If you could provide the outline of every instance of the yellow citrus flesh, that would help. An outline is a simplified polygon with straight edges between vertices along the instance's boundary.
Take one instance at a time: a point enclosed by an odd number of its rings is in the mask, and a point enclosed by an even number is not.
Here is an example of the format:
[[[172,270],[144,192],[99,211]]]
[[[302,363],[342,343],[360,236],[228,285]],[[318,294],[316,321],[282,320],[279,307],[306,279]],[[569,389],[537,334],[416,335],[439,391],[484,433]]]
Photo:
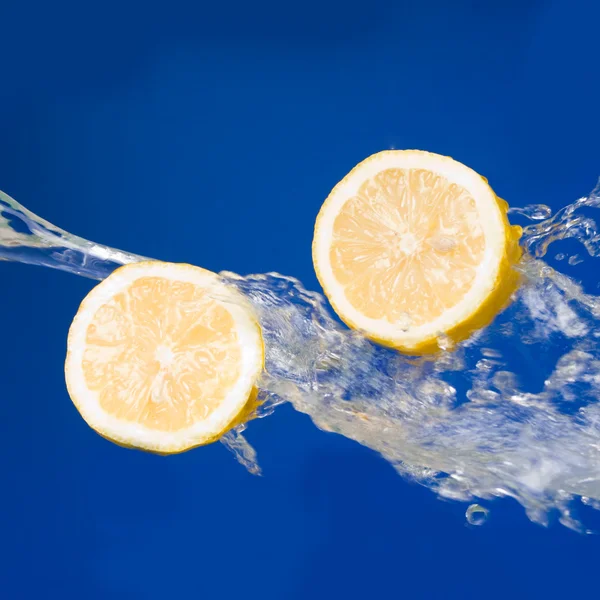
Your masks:
[[[240,419],[247,407],[263,365],[263,347],[260,329],[250,307],[239,293],[223,283],[216,274],[194,266],[148,261],[122,267],[93,289],[83,301],[69,332],[65,370],[67,386],[72,400],[88,424],[103,436],[119,444],[162,453],[179,452],[216,440]]]
[[[522,231],[517,227],[511,227],[506,216],[508,205],[496,197],[484,178],[453,159],[422,151],[387,151],[373,155],[361,163],[336,186],[323,205],[316,221],[313,245],[313,259],[317,275],[329,300],[341,319],[375,341],[415,354],[434,352],[451,341],[463,340],[474,330],[487,325],[509,300],[518,283],[518,277],[512,267],[521,255],[518,240]]]

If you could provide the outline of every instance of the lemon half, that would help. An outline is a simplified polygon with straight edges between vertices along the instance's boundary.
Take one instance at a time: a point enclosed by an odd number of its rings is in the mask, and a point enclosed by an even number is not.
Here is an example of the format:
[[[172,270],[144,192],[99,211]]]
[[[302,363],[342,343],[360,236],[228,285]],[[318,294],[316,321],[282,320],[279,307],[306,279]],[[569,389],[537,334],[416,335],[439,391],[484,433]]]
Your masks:
[[[518,243],[522,228],[508,224],[507,203],[497,197],[485,179],[466,166],[448,157],[417,150],[379,152],[358,164],[333,190],[323,205],[316,220],[313,244],[313,261],[318,278],[335,311],[346,324],[361,331],[372,340],[411,354],[425,354],[466,338],[475,330],[487,325],[507,303],[518,284],[519,277],[513,266],[522,254]]]
[[[240,420],[252,400],[254,387],[263,367],[264,353],[260,327],[249,304],[239,293],[223,283],[215,273],[189,265],[147,261],[121,267],[93,289],[83,301],[69,331],[65,371],[67,387],[72,400],[87,423],[101,435],[118,444],[165,454],[179,452],[214,441]]]

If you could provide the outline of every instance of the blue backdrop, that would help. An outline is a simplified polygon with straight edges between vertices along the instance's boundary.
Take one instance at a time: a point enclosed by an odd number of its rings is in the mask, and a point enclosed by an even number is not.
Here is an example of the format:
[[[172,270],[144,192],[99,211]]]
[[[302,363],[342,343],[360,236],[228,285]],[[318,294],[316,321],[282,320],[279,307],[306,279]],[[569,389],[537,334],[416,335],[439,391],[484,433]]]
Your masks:
[[[453,0],[390,1],[268,0],[221,3],[41,2],[1,3],[0,187],[33,211],[80,236],[148,256],[244,273],[274,270],[299,277],[309,289],[318,289],[310,254],[313,220],[333,185],[357,162],[381,148],[419,148],[452,155],[488,177],[498,193],[516,206],[539,201],[557,208],[590,191],[600,173],[598,3],[579,0]],[[167,459],[119,448],[95,435],[83,422],[67,397],[62,372],[68,326],[91,282],[61,272],[0,262],[2,322],[0,432],[2,455],[0,598],[54,598],[73,599],[254,598],[280,600],[348,598],[551,598],[595,595],[600,538],[579,535],[554,524],[548,530],[530,523],[516,502],[493,502],[491,520],[482,528],[465,527],[464,505],[439,501],[428,491],[402,480],[382,458],[351,441],[317,430],[307,417],[284,405],[271,417],[252,424],[247,435],[258,450],[265,477],[249,476],[220,444]]]

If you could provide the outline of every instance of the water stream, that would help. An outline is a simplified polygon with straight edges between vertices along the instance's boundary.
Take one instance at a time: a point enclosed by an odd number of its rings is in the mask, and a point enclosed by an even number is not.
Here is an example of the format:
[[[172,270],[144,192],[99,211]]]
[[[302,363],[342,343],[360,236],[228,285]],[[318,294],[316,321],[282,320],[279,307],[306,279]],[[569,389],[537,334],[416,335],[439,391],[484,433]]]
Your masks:
[[[511,219],[525,226],[521,242],[526,255],[519,267],[524,281],[510,306],[489,326],[458,346],[434,357],[410,358],[374,344],[336,322],[323,295],[305,290],[299,280],[275,273],[240,276],[225,271],[221,276],[248,296],[263,328],[266,348],[266,370],[259,383],[262,404],[256,417],[268,416],[281,403],[290,401],[296,410],[308,414],[318,428],[346,436],[380,453],[401,475],[421,483],[443,497],[471,503],[508,495],[522,504],[531,520],[545,525],[552,510],[558,510],[561,523],[579,531],[584,529],[572,513],[573,500],[578,497],[589,506],[600,509],[600,297],[593,294],[600,278],[592,276],[600,250],[600,236],[592,215],[600,205],[600,188],[555,213],[543,204],[511,209]],[[95,279],[103,279],[120,265],[144,258],[104,246],[73,236],[38,217],[0,191],[0,259],[52,267]],[[221,440],[252,473],[260,472],[256,453],[243,436],[244,427],[252,427],[252,420]],[[568,239],[579,243],[579,252],[568,257],[562,252],[550,258],[551,245]],[[487,516],[487,509],[476,504],[467,510],[468,521],[479,525]],[[587,265],[586,290],[568,271],[582,267]],[[548,265],[548,261],[560,265],[561,271]]]

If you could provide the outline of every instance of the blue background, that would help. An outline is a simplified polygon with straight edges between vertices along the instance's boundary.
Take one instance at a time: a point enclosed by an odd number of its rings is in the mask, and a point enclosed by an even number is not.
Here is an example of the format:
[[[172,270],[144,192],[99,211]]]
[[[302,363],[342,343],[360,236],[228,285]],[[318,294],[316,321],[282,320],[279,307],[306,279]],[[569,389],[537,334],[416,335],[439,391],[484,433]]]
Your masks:
[[[375,0],[360,3],[325,0],[147,4],[108,0],[101,2],[5,2],[1,4],[0,188],[46,219],[89,239],[157,258],[246,273],[274,270],[301,278],[308,288],[318,289],[310,254],[313,221],[330,188],[357,162],[380,149],[416,147],[454,156],[488,177],[498,193],[515,205],[543,202],[557,208],[590,191],[600,173],[598,3],[581,1]],[[67,398],[62,371],[68,325],[92,282],[56,271],[3,262],[0,436],[2,459],[0,594],[2,598],[126,599],[237,597],[285,600],[333,598],[545,598],[597,596],[598,536],[580,536],[555,524],[548,529],[529,523],[520,506],[508,500],[492,503],[492,517],[483,528],[465,526],[463,504],[438,501],[430,491],[404,481],[380,457],[347,439],[317,430],[307,417],[284,405],[270,418],[251,424],[248,436],[258,450],[265,477],[249,476],[220,444],[167,459],[115,447],[89,430]]]

